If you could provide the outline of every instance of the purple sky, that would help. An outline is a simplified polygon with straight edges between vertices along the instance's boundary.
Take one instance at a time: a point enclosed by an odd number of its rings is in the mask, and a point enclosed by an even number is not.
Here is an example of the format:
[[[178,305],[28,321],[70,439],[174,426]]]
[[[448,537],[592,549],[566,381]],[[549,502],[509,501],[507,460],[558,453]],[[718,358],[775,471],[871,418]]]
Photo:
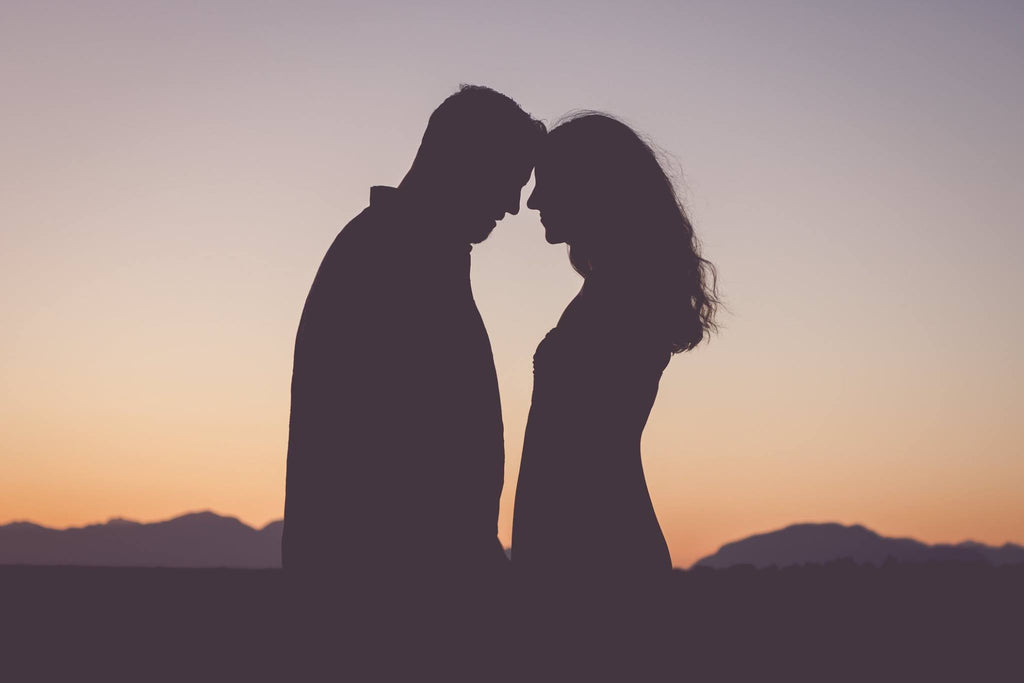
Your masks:
[[[798,521],[836,520],[930,541],[1024,541],[1024,311],[1020,199],[1024,194],[1024,7],[1017,2],[689,3],[522,2],[484,8],[480,3],[124,2],[7,2],[0,10],[0,517],[66,526],[120,516],[154,520],[207,507],[259,525],[282,514],[291,348],[301,306],[320,259],[337,231],[367,203],[369,185],[398,183],[408,166],[430,111],[462,82],[491,84],[549,123],[573,108],[596,108],[624,117],[669,153],[707,256],[718,265],[729,310],[721,337],[671,362],[644,438],[645,466],[654,502],[678,566],[732,539]],[[508,468],[501,527],[506,542],[530,388],[532,351],[579,285],[563,249],[545,244],[536,214],[525,209],[474,250],[473,287],[491,334],[503,394]]]

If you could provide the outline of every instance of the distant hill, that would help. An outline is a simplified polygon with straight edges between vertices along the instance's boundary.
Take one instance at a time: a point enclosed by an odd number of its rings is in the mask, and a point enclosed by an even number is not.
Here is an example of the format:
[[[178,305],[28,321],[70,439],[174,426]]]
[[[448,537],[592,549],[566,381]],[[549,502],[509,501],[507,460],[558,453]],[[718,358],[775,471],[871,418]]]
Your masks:
[[[105,523],[59,530],[27,522],[16,522],[0,526],[0,564],[106,566],[115,567],[280,568],[283,521],[271,522],[258,531],[235,518],[207,511],[187,514],[163,522],[143,523],[117,518]],[[718,568],[747,564],[762,568],[774,565],[780,567],[849,558],[859,564],[881,565],[890,557],[901,562],[918,562],[955,560],[984,562],[994,566],[1024,563],[1024,547],[1009,543],[997,548],[970,541],[954,545],[930,545],[908,538],[886,538],[860,525],[846,526],[834,523],[800,524],[726,544],[715,553],[698,561],[694,566]]]
[[[142,523],[116,518],[105,523],[61,530],[48,528],[27,522],[15,522],[0,527],[0,564],[166,567],[197,567],[272,568],[281,566],[280,548],[283,522],[275,521],[258,530],[236,519],[207,511],[187,514],[158,523]]]
[[[848,558],[859,564],[881,565],[890,557],[901,562],[956,561],[974,561],[985,562],[994,566],[1024,563],[1024,547],[1008,543],[998,548],[970,541],[954,545],[944,544],[930,545],[908,538],[891,538],[882,536],[860,525],[845,526],[837,523],[797,524],[776,531],[756,535],[724,545],[715,553],[698,561],[695,566],[718,568],[747,564],[760,568],[775,566],[781,567],[811,563],[824,563],[834,560]]]

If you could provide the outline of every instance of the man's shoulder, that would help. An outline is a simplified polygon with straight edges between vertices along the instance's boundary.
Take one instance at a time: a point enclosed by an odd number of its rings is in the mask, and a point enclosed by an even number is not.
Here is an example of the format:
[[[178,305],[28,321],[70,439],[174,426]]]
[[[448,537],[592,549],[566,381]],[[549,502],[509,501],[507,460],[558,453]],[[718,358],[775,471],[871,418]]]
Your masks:
[[[369,206],[352,219],[339,231],[326,252],[320,267],[321,272],[329,271],[336,268],[359,269],[384,258],[393,239],[387,237],[391,231],[391,219],[376,207]]]
[[[313,282],[310,293],[318,292],[331,298],[336,297],[339,291],[365,286],[383,286],[387,283],[395,284],[413,269],[409,268],[416,260],[414,244],[405,238],[408,232],[407,219],[402,215],[392,211],[391,207],[371,204],[348,222],[335,237],[322,259]]]
[[[380,241],[382,227],[386,229],[388,221],[378,208],[373,206],[368,206],[353,218],[340,230],[328,251],[335,250],[350,250],[373,249]]]

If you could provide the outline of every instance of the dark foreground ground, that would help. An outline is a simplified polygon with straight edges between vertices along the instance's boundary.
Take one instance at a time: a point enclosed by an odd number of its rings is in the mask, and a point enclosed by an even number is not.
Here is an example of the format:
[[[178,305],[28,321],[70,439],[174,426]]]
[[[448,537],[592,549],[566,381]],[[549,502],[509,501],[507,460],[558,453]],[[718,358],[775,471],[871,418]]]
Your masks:
[[[618,645],[620,635],[602,639],[602,603],[615,597],[600,591],[592,597],[593,612],[575,622],[533,610],[524,617],[521,596],[494,604],[495,622],[470,625],[478,640],[445,630],[443,609],[435,622],[411,628],[417,633],[387,639],[382,651],[370,654],[360,625],[347,623],[343,611],[305,632],[301,614],[292,613],[280,570],[207,570],[0,566],[0,681],[57,680],[130,680],[231,681],[368,680],[397,677],[407,680],[695,680],[1024,681],[1024,565],[994,567],[961,563],[868,567],[841,563],[785,569],[678,570],[654,614],[614,615],[616,634],[656,634],[657,647],[642,654]],[[480,651],[484,642],[493,646],[485,664],[468,675],[454,659]],[[424,660],[423,647],[448,654]]]

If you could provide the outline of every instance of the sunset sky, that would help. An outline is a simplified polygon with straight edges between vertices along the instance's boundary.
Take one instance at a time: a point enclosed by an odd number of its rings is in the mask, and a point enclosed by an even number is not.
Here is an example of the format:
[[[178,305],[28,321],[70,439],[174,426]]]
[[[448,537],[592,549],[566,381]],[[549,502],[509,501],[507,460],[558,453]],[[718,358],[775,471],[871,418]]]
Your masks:
[[[513,2],[59,2],[7,0],[0,12],[0,521],[29,520],[52,526],[81,525],[120,516],[148,522],[207,508],[258,526],[282,517],[292,349],[300,311],[317,266],[338,230],[367,204],[370,185],[397,184],[409,166],[431,110],[462,83],[486,84],[508,94],[549,125],[577,107],[608,111],[634,125],[668,153],[706,256],[718,266],[728,310],[719,337],[670,363],[643,440],[645,474],[676,566],[686,566],[726,542],[800,521],[840,521],[929,542],[1024,542],[1024,211],[1024,4],[1017,2]],[[500,531],[506,545],[530,392],[532,351],[581,284],[561,246],[547,245],[536,213],[524,206],[533,181],[523,190],[524,209],[473,250],[473,287],[491,337],[504,405],[507,462]]]

